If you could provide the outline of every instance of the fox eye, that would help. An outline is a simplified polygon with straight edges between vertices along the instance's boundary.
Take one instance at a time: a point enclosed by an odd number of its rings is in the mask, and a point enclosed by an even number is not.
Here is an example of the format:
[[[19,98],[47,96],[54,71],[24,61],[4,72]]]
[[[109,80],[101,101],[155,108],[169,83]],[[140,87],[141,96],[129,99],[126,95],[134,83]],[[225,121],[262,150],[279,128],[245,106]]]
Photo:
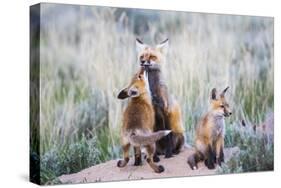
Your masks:
[[[221,108],[224,108],[224,105],[220,105]]]

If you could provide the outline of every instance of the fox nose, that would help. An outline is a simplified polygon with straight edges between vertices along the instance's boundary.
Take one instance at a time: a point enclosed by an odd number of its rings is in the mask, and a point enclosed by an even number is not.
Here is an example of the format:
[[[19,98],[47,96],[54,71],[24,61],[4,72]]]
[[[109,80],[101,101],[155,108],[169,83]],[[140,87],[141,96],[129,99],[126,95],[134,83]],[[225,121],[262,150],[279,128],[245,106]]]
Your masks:
[[[146,66],[150,66],[150,60],[146,61],[145,61],[143,65]]]

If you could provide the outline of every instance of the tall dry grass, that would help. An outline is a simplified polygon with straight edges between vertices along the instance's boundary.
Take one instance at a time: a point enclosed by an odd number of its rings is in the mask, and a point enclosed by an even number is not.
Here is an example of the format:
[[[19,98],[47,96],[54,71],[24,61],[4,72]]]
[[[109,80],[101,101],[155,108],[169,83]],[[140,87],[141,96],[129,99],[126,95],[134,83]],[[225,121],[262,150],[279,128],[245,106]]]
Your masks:
[[[119,139],[119,131],[122,120],[122,110],[125,103],[115,98],[119,90],[126,86],[132,75],[138,68],[135,47],[135,38],[139,37],[148,43],[155,44],[169,36],[170,46],[167,61],[163,66],[163,70],[169,90],[180,102],[183,113],[183,120],[186,131],[186,140],[189,144],[193,144],[194,129],[197,121],[208,109],[210,90],[214,87],[222,89],[230,85],[230,89],[227,95],[234,112],[233,116],[227,120],[227,127],[232,130],[227,135],[229,146],[240,145],[232,142],[236,139],[231,139],[234,133],[240,134],[236,127],[243,118],[248,124],[261,124],[264,120],[267,113],[273,112],[273,105],[274,99],[273,92],[274,84],[273,75],[274,71],[273,58],[273,18],[208,14],[161,11],[115,9],[115,8],[42,4],[41,11],[40,64],[40,94],[41,98],[40,115],[40,151],[43,158],[42,166],[46,172],[41,176],[42,182],[47,182],[60,174],[78,171],[86,166],[93,165],[120,155]],[[96,151],[80,158],[70,157],[68,164],[60,165],[68,153],[75,155],[79,142],[85,148],[78,150],[82,152],[92,149]],[[70,167],[72,163],[78,163],[74,169]],[[84,161],[92,156],[96,160]],[[248,134],[254,138],[254,133]]]

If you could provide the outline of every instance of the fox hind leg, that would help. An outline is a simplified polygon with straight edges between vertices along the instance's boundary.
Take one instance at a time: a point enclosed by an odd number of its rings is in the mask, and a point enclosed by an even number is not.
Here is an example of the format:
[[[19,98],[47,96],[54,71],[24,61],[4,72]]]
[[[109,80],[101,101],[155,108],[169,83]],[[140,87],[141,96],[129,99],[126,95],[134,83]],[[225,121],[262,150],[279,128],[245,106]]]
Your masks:
[[[141,153],[141,148],[139,147],[134,147],[134,152],[135,160],[134,165],[136,166],[140,166],[142,164]]]
[[[150,145],[145,146],[146,149],[148,154],[147,159],[146,158],[148,165],[149,163],[149,166],[155,171],[153,172],[160,173],[164,171],[164,167],[161,165],[156,165],[153,161],[153,156],[155,152],[155,145],[152,144]]]
[[[123,160],[119,160],[117,163],[117,166],[120,167],[125,167],[129,161],[129,155],[130,143],[127,143],[122,146],[123,152]]]

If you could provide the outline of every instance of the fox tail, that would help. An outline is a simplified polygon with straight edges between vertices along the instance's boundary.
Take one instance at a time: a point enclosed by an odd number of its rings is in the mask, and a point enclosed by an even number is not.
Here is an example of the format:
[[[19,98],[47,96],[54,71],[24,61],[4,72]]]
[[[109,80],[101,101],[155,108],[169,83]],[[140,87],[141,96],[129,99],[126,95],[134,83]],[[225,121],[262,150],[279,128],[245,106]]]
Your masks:
[[[172,131],[170,130],[162,130],[155,132],[151,133],[147,133],[147,134],[140,135],[133,133],[130,136],[130,141],[132,145],[147,145],[155,143],[157,141],[163,137],[167,135]]]

